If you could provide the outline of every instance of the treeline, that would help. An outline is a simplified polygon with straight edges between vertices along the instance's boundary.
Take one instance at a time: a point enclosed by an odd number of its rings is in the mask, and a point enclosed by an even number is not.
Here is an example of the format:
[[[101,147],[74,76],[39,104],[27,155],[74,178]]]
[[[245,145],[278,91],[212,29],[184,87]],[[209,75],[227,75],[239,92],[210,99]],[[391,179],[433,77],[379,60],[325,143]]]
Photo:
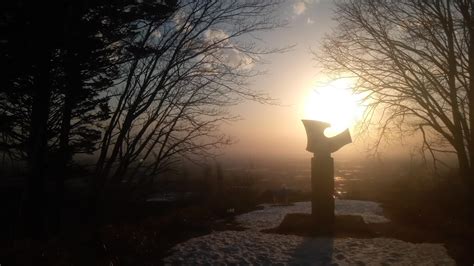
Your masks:
[[[84,154],[93,164],[88,173],[89,216],[93,219],[107,186],[125,184],[131,187],[149,187],[159,175],[184,158],[192,160],[199,157],[212,155],[216,148],[231,143],[231,139],[219,132],[218,127],[222,122],[236,119],[225,108],[245,99],[268,101],[267,95],[246,88],[248,78],[258,74],[254,66],[264,54],[278,51],[259,48],[252,33],[272,29],[280,25],[272,15],[278,3],[271,1],[175,1],[126,0],[118,1],[100,1],[13,1],[2,4],[1,12],[0,63],[3,70],[0,81],[0,162],[3,173],[18,172],[18,168],[25,169],[25,185],[24,218],[28,222],[31,236],[41,238],[60,229],[61,208],[65,190],[65,180],[74,174],[72,167],[81,164],[79,157]],[[52,187],[54,201],[47,201]],[[44,214],[51,208],[55,210],[53,215]]]

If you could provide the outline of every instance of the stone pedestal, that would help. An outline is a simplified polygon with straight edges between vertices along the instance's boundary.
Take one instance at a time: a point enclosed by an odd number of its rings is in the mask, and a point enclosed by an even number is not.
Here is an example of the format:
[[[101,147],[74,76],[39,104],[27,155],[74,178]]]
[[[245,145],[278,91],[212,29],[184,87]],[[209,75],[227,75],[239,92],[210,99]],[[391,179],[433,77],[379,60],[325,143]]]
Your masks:
[[[334,165],[333,158],[329,156],[314,155],[314,156],[311,160],[311,175],[312,197],[311,199],[312,203],[312,217],[315,223],[315,224],[323,226],[331,226],[334,222],[335,203],[334,202]]]

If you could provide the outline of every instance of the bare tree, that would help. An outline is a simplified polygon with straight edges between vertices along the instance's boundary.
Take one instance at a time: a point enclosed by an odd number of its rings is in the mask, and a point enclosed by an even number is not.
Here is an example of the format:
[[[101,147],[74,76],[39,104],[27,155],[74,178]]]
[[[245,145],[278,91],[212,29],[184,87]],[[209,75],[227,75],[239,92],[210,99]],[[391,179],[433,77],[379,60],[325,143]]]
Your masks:
[[[273,16],[279,2],[254,0],[242,1],[178,1],[175,13],[165,20],[144,19],[136,22],[136,27],[139,34],[132,39],[123,40],[132,58],[122,66],[123,78],[111,93],[113,112],[104,130],[99,157],[96,166],[96,193],[100,193],[107,182],[129,182],[149,184],[158,173],[168,168],[179,158],[193,159],[195,155],[204,156],[211,155],[216,148],[231,142],[229,138],[219,133],[219,124],[236,118],[225,109],[243,100],[248,99],[265,102],[270,100],[266,95],[250,89],[246,86],[248,78],[259,74],[253,66],[265,54],[280,51],[259,48],[252,33],[273,29],[281,25]]]
[[[461,173],[471,183],[474,176],[473,170],[474,150],[474,135],[472,131],[474,124],[474,47],[474,9],[473,2],[469,0],[399,1],[382,0],[378,1],[364,0],[339,1],[336,13],[339,24],[337,29],[325,39],[321,52],[318,56],[325,68],[332,73],[343,73],[356,78],[358,82],[355,90],[364,95],[368,108],[363,126],[372,130],[376,129],[379,137],[376,146],[380,143],[381,138],[390,134],[401,135],[419,135],[423,145],[424,153],[430,154],[436,164],[439,160],[441,154],[451,153],[456,155]]]

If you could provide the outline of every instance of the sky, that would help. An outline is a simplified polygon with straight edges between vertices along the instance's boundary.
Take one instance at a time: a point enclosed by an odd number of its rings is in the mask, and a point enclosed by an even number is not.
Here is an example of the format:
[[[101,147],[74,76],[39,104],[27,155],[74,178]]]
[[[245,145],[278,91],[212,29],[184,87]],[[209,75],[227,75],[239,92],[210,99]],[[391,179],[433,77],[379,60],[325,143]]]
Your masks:
[[[252,88],[265,92],[279,101],[280,105],[268,105],[252,102],[246,102],[233,108],[233,112],[240,115],[242,119],[222,127],[223,131],[237,139],[238,143],[226,148],[224,152],[225,156],[235,156],[251,158],[269,157],[282,159],[291,158],[310,158],[311,154],[306,151],[306,135],[301,119],[305,118],[304,109],[305,103],[319,81],[325,78],[314,57],[310,50],[317,50],[324,35],[330,32],[336,25],[333,16],[334,0],[307,0],[305,1],[285,1],[281,8],[280,16],[289,22],[287,27],[265,33],[260,36],[269,47],[284,47],[290,45],[296,45],[289,51],[282,54],[274,54],[265,58],[268,63],[263,67],[268,73],[255,79],[251,83]],[[346,155],[361,151],[364,148],[356,143],[339,150],[337,154]]]

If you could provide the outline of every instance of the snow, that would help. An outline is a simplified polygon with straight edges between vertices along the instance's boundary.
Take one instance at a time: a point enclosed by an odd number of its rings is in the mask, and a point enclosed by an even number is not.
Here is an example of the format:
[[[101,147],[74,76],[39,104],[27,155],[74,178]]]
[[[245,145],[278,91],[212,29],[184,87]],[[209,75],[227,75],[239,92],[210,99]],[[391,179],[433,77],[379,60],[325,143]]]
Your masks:
[[[414,244],[395,239],[379,238],[367,239],[343,238],[312,238],[289,235],[268,234],[252,231],[223,231],[192,239],[173,248],[173,255],[164,259],[164,263],[174,265],[178,264],[185,265],[215,265],[232,264],[247,265],[252,264],[261,265],[280,264],[303,265],[329,265],[333,263],[340,265],[380,265],[384,264],[411,265],[455,265],[454,260],[447,256],[445,248],[438,244]]]
[[[381,238],[358,239],[354,238],[315,238],[290,235],[271,234],[259,232],[259,230],[277,227],[283,219],[287,213],[310,213],[311,207],[310,202],[298,202],[292,205],[284,206],[273,206],[269,204],[262,204],[263,209],[236,216],[236,221],[249,229],[244,231],[228,231],[214,232],[208,235],[194,238],[173,247],[172,254],[163,261],[167,265],[204,265],[249,264],[266,265],[270,264],[313,265],[328,265],[336,263],[340,265],[377,265],[386,264],[409,265],[455,265],[455,261],[447,255],[444,245],[423,243],[415,244],[395,239]],[[383,210],[378,203],[366,201],[344,200],[336,200],[336,214],[355,215],[360,215],[366,223],[388,222],[389,220],[383,217]]]
[[[288,213],[311,213],[311,202],[297,202],[292,205],[279,205],[275,206],[270,204],[263,204],[259,206],[264,209],[251,212],[237,216],[236,221],[245,227],[254,230],[268,229],[277,227]],[[381,208],[379,203],[369,201],[347,200],[341,200],[335,199],[335,211],[336,215],[360,215],[363,219],[365,223],[382,223],[389,222],[389,220],[383,216],[383,209]]]

